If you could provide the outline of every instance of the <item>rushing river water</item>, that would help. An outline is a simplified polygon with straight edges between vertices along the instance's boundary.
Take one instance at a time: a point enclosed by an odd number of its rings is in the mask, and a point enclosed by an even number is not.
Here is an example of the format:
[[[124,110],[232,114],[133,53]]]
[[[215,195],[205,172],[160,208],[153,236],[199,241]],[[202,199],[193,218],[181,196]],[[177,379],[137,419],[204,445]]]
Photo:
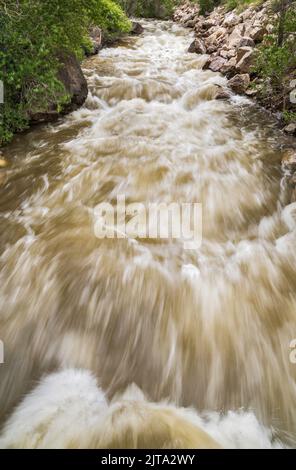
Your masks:
[[[169,445],[169,439],[180,445],[196,446],[194,425],[198,424],[223,446],[223,435],[233,434],[236,445],[242,435],[242,446],[270,446],[278,440],[294,446],[296,422],[296,365],[290,361],[290,343],[296,336],[296,259],[295,240],[296,212],[288,190],[281,181],[280,162],[286,142],[269,118],[243,98],[234,95],[230,102],[214,100],[218,85],[223,86],[227,80],[218,74],[201,70],[206,57],[186,53],[191,40],[189,31],[171,23],[145,22],[146,31],[142,37],[124,39],[118,47],[106,49],[83,63],[90,89],[86,105],[53,126],[42,126],[16,138],[4,152],[11,165],[0,181],[0,339],[4,342],[5,362],[0,367],[0,417],[2,425],[11,417],[15,406],[25,400],[10,419],[3,446],[25,445],[22,431],[32,435],[36,430],[31,423],[41,412],[38,428],[40,442],[29,440],[28,446],[64,445],[60,422],[54,428],[56,442],[42,441],[42,412],[64,393],[72,394],[72,387],[80,393],[100,393],[88,372],[71,371],[49,377],[41,389],[28,396],[43,375],[68,368],[92,371],[101,387],[99,404],[106,408],[131,384],[136,384],[124,396],[131,396],[150,411],[137,438],[128,438],[136,418],[131,410],[118,419],[114,436],[95,441],[86,439],[97,414],[93,414],[80,441],[71,435],[65,445],[146,446]],[[203,204],[203,241],[200,249],[186,250],[180,240],[98,239],[94,231],[94,208],[101,202],[116,203],[117,194],[125,195],[127,202],[198,202]],[[70,413],[70,397],[62,406],[69,433],[86,425],[81,416]],[[176,436],[168,438],[166,431],[171,425]],[[167,412],[175,416],[170,423],[162,424],[169,419]],[[52,395],[46,396],[46,382]],[[144,401],[142,391],[151,402]]]

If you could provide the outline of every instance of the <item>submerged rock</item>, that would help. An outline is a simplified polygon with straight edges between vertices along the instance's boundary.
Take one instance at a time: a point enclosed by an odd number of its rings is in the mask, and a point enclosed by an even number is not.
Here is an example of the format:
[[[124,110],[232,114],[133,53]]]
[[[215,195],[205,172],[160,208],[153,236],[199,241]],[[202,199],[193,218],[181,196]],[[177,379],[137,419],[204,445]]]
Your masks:
[[[226,88],[219,87],[219,88],[215,97],[216,100],[226,100],[230,99],[231,95],[229,91],[230,90],[224,89]]]
[[[143,26],[139,23],[138,22],[134,22],[133,21],[132,26],[131,34],[135,35],[139,35],[143,33],[144,31],[144,30]]]

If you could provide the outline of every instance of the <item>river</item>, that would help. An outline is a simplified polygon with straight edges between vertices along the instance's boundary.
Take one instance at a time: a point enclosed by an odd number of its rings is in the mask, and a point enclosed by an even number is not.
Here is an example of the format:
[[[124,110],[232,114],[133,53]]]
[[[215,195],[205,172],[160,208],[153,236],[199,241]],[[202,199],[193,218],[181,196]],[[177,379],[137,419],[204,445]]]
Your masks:
[[[202,68],[206,57],[185,53],[192,39],[189,31],[169,22],[146,21],[144,36],[123,39],[118,46],[102,50],[99,55],[86,60],[83,65],[90,91],[86,105],[53,125],[40,126],[18,136],[4,151],[10,166],[0,184],[0,338],[4,343],[5,361],[0,367],[0,418],[2,424],[10,417],[14,407],[33,389],[44,374],[69,368],[89,370],[97,377],[106,399],[110,400],[133,382],[153,402],[167,400],[176,407],[191,407],[194,413],[252,412],[261,425],[272,430],[274,437],[289,445],[296,443],[296,366],[290,359],[290,343],[296,336],[296,256],[295,243],[296,209],[290,202],[290,191],[282,179],[280,162],[288,140],[279,132],[273,119],[245,98],[234,96],[228,101],[214,99],[218,86],[225,86],[226,78]],[[104,201],[115,205],[118,194],[124,195],[128,203],[171,202],[201,203],[203,210],[202,245],[196,249],[186,249],[179,239],[98,239],[94,229],[95,207]]]

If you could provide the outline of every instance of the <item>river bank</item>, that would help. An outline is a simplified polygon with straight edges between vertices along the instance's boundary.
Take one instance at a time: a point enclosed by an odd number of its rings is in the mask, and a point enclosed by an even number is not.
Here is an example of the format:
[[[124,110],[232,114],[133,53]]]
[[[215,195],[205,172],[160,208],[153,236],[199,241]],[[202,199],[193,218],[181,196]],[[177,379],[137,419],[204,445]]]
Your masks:
[[[236,10],[227,11],[225,6],[217,7],[205,17],[199,14],[199,7],[187,1],[174,12],[174,21],[194,31],[195,38],[189,48],[189,52],[203,55],[207,55],[203,68],[226,75],[228,85],[217,93],[217,99],[227,100],[231,97],[229,91],[243,95],[257,103],[264,108],[274,116],[281,130],[292,137],[291,146],[284,155],[282,162],[282,170],[286,184],[292,188],[291,202],[296,201],[296,121],[289,124],[284,122],[282,110],[285,102],[288,109],[294,110],[296,106],[292,104],[295,88],[295,71],[285,78],[286,85],[285,92],[276,93],[270,88],[268,99],[261,94],[262,82],[255,73],[254,68],[257,48],[266,36],[274,31],[275,14],[271,7],[271,2],[267,1],[260,4],[252,5],[240,12]]]
[[[292,95],[295,88],[291,81],[296,77],[293,71],[284,79],[283,90],[278,94],[270,88],[268,98],[261,93],[262,87],[262,81],[257,75],[255,69],[257,49],[267,35],[274,33],[275,27],[275,16],[271,1],[251,5],[242,11],[235,9],[229,11],[225,6],[216,7],[213,11],[205,16],[200,15],[198,7],[190,2],[186,2],[175,11],[173,20],[194,31],[195,39],[190,46],[189,52],[208,55],[208,59],[203,68],[222,73],[228,78],[228,87],[236,93],[245,95],[255,100],[261,105],[272,112],[279,121],[279,125],[287,134],[296,135],[296,123],[285,124],[282,112],[283,108],[293,110]],[[227,98],[226,92],[223,98]]]

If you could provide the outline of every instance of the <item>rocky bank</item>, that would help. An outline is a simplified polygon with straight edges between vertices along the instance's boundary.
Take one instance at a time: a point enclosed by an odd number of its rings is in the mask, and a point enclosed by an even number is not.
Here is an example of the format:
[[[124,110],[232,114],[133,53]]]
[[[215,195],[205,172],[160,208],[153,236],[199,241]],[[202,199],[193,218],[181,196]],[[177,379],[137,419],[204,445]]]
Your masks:
[[[209,55],[204,67],[216,72],[220,72],[229,78],[228,85],[234,92],[256,98],[260,103],[260,80],[253,71],[257,45],[261,43],[266,35],[273,32],[274,14],[269,0],[259,5],[251,5],[240,13],[235,10],[228,11],[222,6],[216,7],[213,12],[205,16],[199,15],[199,8],[187,1],[174,12],[174,20],[189,28],[194,29],[196,37],[189,48],[189,52]],[[283,98],[278,102],[275,96],[270,107],[274,112],[281,108]],[[292,123],[284,128],[287,133],[296,135],[296,124]],[[224,93],[225,98],[228,95]]]
[[[274,16],[269,0],[260,5],[251,5],[240,13],[235,10],[227,12],[224,6],[215,7],[214,11],[206,16],[199,15],[199,7],[187,1],[174,12],[174,21],[194,30],[196,36],[189,48],[189,52],[208,55],[204,68],[224,74],[228,79],[228,86],[230,90],[222,89],[216,94],[216,99],[227,99],[230,95],[229,91],[245,95],[256,100],[259,104],[267,106],[260,99],[260,81],[252,69],[256,53],[256,48],[263,40],[265,35],[272,33]],[[296,144],[292,144],[291,149],[288,148],[282,161],[282,168],[285,180],[292,190],[292,202],[296,202]],[[280,125],[287,134],[296,136],[296,122],[283,126],[279,118]],[[268,108],[275,112],[282,107],[282,101],[278,102],[276,96],[272,96],[270,101],[274,104]],[[289,101],[289,95],[285,98]]]

